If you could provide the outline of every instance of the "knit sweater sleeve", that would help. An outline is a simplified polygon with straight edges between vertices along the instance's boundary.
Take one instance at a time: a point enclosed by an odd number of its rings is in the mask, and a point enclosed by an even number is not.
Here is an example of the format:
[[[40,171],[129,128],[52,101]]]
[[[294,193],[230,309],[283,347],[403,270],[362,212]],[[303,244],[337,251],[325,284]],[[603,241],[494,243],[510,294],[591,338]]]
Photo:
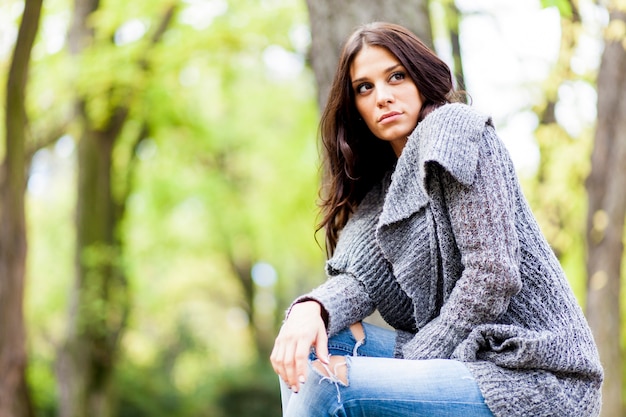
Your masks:
[[[352,324],[365,318],[375,310],[377,304],[371,295],[372,281],[389,274],[389,268],[379,251],[374,232],[380,210],[380,206],[383,195],[382,186],[376,186],[366,196],[341,232],[340,237],[333,255],[326,263],[327,280],[312,291],[298,298],[295,302],[314,300],[321,304],[327,314],[327,330],[329,335],[333,335]]]
[[[403,347],[404,358],[411,359],[449,358],[455,349],[468,335],[474,327],[480,324],[493,322],[507,310],[510,300],[521,288],[519,265],[519,246],[515,226],[514,195],[509,188],[512,166],[504,148],[491,126],[487,126],[479,139],[478,159],[473,180],[469,183],[462,182],[439,164],[429,163],[428,167],[431,177],[432,193],[442,196],[442,204],[433,205],[433,210],[443,210],[450,223],[455,242],[461,254],[462,272],[450,293],[444,295],[444,302],[438,316],[421,328],[414,338]],[[458,154],[460,160],[464,155]]]
[[[326,314],[327,335],[331,336],[346,328],[352,324],[363,319],[369,315],[374,311],[375,306],[364,287],[355,277],[348,273],[342,273],[331,277],[321,285],[310,292],[296,299],[292,305],[296,303],[310,300],[318,302],[323,308]]]

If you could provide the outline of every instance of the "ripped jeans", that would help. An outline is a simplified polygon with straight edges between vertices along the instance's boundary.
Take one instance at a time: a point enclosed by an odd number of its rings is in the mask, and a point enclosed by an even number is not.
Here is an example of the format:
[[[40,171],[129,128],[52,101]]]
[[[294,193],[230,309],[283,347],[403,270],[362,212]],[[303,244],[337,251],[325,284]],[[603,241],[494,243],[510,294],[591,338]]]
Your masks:
[[[346,366],[345,370],[327,368],[320,370],[320,366],[313,366],[314,354],[312,354],[306,382],[297,394],[292,393],[281,379],[283,417],[329,416],[334,417],[412,416],[442,417],[447,416],[482,417],[494,417],[485,402],[476,382],[466,367],[460,362],[452,360],[412,360],[394,359],[395,332],[363,322],[364,340],[357,340],[349,328],[329,339],[329,351],[332,356],[344,356],[345,360],[334,368]]]

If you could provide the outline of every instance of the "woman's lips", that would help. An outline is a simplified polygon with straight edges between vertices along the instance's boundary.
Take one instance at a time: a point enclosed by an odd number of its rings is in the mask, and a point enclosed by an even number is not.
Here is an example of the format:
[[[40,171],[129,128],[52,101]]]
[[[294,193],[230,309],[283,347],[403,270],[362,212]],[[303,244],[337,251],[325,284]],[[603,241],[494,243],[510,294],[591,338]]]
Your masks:
[[[384,114],[379,118],[378,122],[382,124],[390,123],[391,122],[398,118],[402,113],[394,111],[393,112],[389,112]]]

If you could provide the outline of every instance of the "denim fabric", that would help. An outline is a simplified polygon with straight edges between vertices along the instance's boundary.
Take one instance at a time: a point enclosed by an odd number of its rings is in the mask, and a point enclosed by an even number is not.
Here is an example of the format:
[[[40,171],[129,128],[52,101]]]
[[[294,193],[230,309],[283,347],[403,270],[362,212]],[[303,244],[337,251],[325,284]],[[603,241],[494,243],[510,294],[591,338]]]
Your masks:
[[[330,355],[345,355],[348,369],[348,385],[324,376],[310,366],[306,382],[297,394],[292,393],[281,380],[281,391],[284,417],[330,416],[337,417],[366,417],[380,416],[411,417],[422,416],[426,417],[461,416],[493,417],[474,379],[464,364],[458,361],[438,359],[432,360],[410,360],[394,359],[395,332],[364,323],[365,343],[358,343],[348,328],[329,340]],[[356,356],[353,355],[356,345]]]

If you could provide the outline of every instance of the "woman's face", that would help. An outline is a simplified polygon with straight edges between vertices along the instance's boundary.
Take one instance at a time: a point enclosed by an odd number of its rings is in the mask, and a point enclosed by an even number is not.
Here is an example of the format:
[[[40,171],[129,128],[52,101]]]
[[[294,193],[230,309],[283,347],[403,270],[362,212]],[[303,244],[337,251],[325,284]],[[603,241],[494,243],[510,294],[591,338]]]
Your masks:
[[[406,70],[395,56],[384,47],[364,45],[355,57],[350,68],[350,77],[355,96],[355,105],[360,115],[372,133],[378,138],[389,142],[398,157],[406,144],[407,138],[416,126],[423,101],[416,85],[408,75]]]

